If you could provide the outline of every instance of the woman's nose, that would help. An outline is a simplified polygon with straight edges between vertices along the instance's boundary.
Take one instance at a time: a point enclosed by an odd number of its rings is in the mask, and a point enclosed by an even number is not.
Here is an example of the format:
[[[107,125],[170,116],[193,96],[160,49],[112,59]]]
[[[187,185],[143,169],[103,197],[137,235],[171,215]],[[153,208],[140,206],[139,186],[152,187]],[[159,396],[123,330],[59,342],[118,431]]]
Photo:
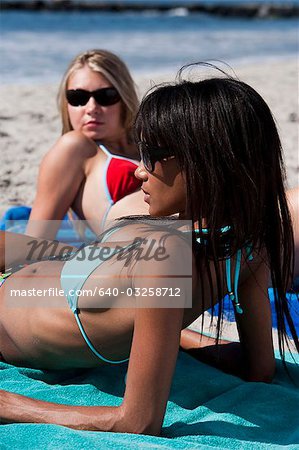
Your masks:
[[[140,161],[139,166],[136,168],[135,173],[135,177],[140,180],[144,181],[147,180],[148,176],[148,174],[143,165],[142,161]]]
[[[99,108],[99,106],[95,99],[92,97],[91,96],[86,105],[86,108],[87,112],[91,112]]]

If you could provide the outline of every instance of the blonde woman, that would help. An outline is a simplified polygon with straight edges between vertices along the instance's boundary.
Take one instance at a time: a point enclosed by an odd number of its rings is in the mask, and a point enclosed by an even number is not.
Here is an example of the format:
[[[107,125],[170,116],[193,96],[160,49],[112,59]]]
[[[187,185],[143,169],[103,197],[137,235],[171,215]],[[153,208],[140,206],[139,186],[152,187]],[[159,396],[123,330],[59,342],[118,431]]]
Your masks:
[[[134,213],[146,213],[140,190],[140,181],[133,176],[137,166],[139,157],[132,138],[132,127],[138,106],[138,100],[133,80],[125,64],[119,57],[105,50],[91,50],[79,54],[70,64],[61,82],[58,98],[62,122],[62,135],[42,160],[39,172],[37,190],[27,230],[28,234],[39,237],[54,238],[60,221],[71,207],[80,219],[87,220],[95,232],[99,232],[112,206],[128,194],[133,194],[131,200],[126,202],[126,207],[134,204]]]

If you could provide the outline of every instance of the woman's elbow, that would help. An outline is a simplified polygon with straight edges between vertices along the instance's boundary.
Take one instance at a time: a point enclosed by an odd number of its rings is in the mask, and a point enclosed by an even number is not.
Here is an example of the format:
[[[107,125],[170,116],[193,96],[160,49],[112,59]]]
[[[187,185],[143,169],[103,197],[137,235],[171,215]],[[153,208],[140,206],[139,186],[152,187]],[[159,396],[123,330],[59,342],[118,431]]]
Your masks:
[[[275,374],[275,364],[272,368],[272,366],[262,368],[256,368],[253,370],[249,370],[246,377],[246,381],[253,382],[273,383],[271,382],[273,381]]]
[[[157,420],[149,418],[142,414],[129,414],[128,412],[122,411],[123,412],[119,415],[119,419],[115,425],[115,429],[111,431],[119,432],[135,434],[142,434],[147,435],[158,436],[161,434],[161,430],[162,426],[161,421],[158,422]]]
[[[145,424],[140,423],[140,424],[129,427],[127,431],[128,433],[137,434],[147,435],[156,436],[160,436],[161,432],[161,428],[159,425],[158,427],[154,424]]]
[[[131,420],[133,421],[128,421],[124,423],[120,430],[116,430],[118,431],[127,433],[138,434],[155,436],[159,436],[161,432],[161,425],[154,422],[143,420]]]

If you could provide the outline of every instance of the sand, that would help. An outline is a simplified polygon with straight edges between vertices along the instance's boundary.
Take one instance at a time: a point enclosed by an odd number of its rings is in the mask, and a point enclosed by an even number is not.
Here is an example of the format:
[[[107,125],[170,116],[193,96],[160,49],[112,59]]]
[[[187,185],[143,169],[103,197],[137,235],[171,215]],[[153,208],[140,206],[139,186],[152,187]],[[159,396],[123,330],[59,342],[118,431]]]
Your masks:
[[[60,121],[56,103],[57,85],[43,85],[21,86],[12,85],[1,87],[0,92],[1,99],[0,116],[1,156],[0,179],[0,214],[12,205],[19,204],[31,205],[34,197],[39,164],[42,158],[60,135]],[[269,62],[233,67],[238,77],[252,85],[266,100],[276,118],[283,145],[287,172],[287,182],[289,187],[293,187],[299,184],[298,179],[299,166],[298,155],[298,72],[297,60],[293,58],[282,62]],[[146,77],[137,77],[136,81],[140,96],[154,83],[163,80],[172,80],[174,76],[165,74]]]

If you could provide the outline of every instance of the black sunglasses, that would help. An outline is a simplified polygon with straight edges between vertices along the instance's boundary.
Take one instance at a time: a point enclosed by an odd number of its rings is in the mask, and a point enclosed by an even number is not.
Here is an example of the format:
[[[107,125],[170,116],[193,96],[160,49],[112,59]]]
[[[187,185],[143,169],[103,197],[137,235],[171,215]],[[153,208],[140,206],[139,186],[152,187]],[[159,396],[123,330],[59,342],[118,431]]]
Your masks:
[[[103,88],[93,91],[89,91],[81,89],[71,89],[66,91],[66,97],[69,104],[76,107],[78,106],[82,106],[86,105],[90,98],[93,97],[98,104],[102,106],[109,106],[117,103],[121,98],[117,90],[113,87],[106,87],[108,88]]]
[[[161,147],[154,147],[150,146],[144,142],[141,141],[137,143],[141,159],[143,163],[145,169],[150,173],[154,171],[156,162],[176,158],[173,154],[169,149]]]

